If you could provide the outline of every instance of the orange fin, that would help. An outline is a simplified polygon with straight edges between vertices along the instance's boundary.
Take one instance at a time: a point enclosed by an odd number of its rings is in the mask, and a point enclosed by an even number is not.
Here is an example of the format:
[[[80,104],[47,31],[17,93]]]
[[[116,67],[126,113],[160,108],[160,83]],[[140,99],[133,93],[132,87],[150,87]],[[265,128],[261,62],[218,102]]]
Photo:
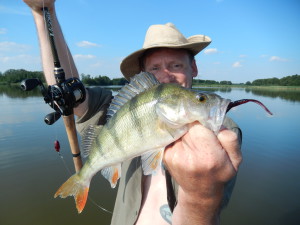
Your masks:
[[[77,210],[78,210],[78,213],[81,213],[85,206],[87,200],[89,188],[89,183],[83,182],[77,174],[75,174],[66,181],[57,191],[54,196],[55,199],[58,196],[62,197],[60,198],[65,198],[69,196],[74,196],[75,201]]]
[[[107,167],[101,170],[101,174],[110,182],[112,188],[115,188],[117,184],[118,179],[121,177],[121,164],[119,164],[109,167]]]
[[[154,175],[158,172],[161,167],[163,155],[163,148],[159,148],[161,149],[156,149],[143,154],[141,157],[142,162],[142,166],[144,174],[145,175]]]

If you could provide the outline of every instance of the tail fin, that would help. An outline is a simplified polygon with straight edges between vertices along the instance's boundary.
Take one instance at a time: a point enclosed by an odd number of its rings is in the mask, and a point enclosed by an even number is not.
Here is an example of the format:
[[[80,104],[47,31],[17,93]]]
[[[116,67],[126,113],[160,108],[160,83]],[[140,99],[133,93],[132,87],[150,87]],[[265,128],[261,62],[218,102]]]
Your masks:
[[[55,199],[58,196],[62,197],[60,198],[65,198],[69,196],[74,196],[75,201],[77,210],[78,210],[78,213],[81,213],[85,206],[87,200],[89,188],[89,182],[83,182],[78,175],[79,174],[75,174],[69,178],[57,191],[54,196]]]

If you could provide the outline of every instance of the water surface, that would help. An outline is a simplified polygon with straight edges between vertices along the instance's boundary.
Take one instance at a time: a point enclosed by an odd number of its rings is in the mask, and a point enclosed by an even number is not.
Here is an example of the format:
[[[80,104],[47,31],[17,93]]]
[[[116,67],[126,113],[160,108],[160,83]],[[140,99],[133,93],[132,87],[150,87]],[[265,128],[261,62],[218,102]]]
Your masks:
[[[92,181],[90,195],[91,199],[82,213],[78,216],[73,198],[61,199],[54,199],[53,196],[58,187],[73,173],[73,166],[65,130],[61,119],[52,126],[48,126],[43,122],[44,116],[52,111],[49,106],[45,104],[38,92],[30,93],[25,93],[20,90],[0,86],[0,197],[1,201],[0,210],[0,224],[7,225],[39,224],[48,225],[70,224],[75,225],[102,224],[100,225],[110,224],[110,214],[100,209],[97,204],[112,211],[116,192],[110,188],[109,183],[98,174]],[[229,205],[222,213],[222,225],[242,224],[247,225],[300,225],[300,116],[300,93],[289,91],[266,91],[234,88],[220,89],[208,89],[204,90],[214,91],[224,97],[234,100],[245,98],[254,98],[264,102],[274,114],[273,118],[268,116],[261,108],[251,103],[235,108],[229,114],[239,125],[243,131],[243,144],[242,148],[244,160],[240,168],[236,186]],[[56,139],[60,140],[63,159],[55,152],[53,144]]]

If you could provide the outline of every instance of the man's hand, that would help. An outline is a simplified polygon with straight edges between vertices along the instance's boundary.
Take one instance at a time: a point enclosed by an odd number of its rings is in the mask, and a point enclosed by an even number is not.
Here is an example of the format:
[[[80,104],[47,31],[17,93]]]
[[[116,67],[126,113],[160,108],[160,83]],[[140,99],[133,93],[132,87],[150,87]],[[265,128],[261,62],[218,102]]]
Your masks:
[[[54,4],[55,0],[23,0],[33,11],[37,12],[42,13],[41,8],[44,7],[48,7],[50,12],[53,10],[54,6]]]
[[[242,159],[240,148],[237,135],[233,132],[229,130],[223,130],[216,136],[214,133],[197,122],[191,124],[188,133],[171,145],[166,148],[164,158],[164,162],[170,173],[179,185],[178,196],[178,203],[174,211],[174,217],[175,221],[179,217],[189,224],[199,224],[199,218],[205,224],[216,224],[223,195],[224,187],[225,183],[235,176]],[[190,218],[189,221],[185,218]],[[175,214],[179,212],[178,216]]]

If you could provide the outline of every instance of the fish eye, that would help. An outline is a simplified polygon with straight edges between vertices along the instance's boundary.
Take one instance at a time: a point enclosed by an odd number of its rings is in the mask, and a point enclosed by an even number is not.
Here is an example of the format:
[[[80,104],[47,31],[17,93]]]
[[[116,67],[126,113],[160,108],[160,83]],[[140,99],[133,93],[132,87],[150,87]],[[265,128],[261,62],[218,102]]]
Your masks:
[[[205,95],[201,94],[199,95],[196,96],[196,97],[199,102],[203,102],[203,104],[206,100],[207,99]]]

